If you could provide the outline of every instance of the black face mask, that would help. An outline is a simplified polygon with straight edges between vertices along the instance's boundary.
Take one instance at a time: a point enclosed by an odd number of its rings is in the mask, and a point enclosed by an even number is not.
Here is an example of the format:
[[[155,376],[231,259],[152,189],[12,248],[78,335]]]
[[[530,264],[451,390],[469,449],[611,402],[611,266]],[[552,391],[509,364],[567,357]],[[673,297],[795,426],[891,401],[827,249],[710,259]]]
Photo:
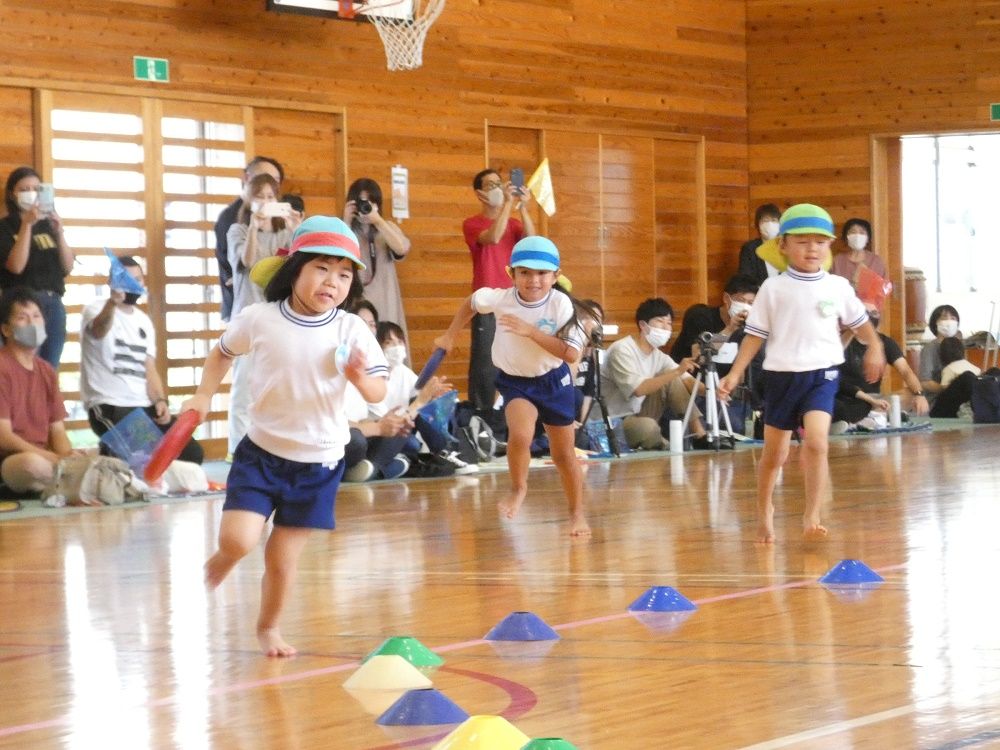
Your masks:
[[[124,298],[124,303],[130,305],[135,305],[141,296],[141,294],[135,293],[125,293]]]

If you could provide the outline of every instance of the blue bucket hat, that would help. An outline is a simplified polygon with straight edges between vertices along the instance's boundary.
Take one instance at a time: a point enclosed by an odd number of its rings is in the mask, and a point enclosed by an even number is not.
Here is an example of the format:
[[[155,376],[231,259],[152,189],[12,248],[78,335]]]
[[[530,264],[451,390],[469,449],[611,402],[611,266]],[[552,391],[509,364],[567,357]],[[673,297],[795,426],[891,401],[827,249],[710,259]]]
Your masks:
[[[255,263],[250,272],[250,279],[259,286],[265,289],[269,282],[291,255],[298,251],[346,258],[352,261],[358,269],[364,270],[366,266],[362,260],[358,241],[356,235],[340,218],[316,215],[305,219],[293,233],[291,245],[287,252],[264,258]]]
[[[511,268],[523,267],[536,270],[549,271],[558,271],[560,267],[560,258],[558,249],[552,241],[542,236],[530,236],[522,239],[515,244],[513,248],[510,263]]]

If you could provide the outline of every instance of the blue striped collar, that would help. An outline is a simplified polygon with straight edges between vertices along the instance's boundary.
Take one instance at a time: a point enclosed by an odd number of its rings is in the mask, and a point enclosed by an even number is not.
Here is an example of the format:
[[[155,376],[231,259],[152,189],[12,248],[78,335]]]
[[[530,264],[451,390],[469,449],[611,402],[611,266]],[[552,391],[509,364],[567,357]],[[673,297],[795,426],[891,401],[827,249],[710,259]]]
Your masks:
[[[279,310],[284,318],[295,324],[305,327],[317,327],[325,325],[334,320],[341,311],[337,308],[322,314],[315,316],[306,316],[296,313],[291,307],[287,300],[282,300],[279,304]]]
[[[515,299],[520,306],[527,308],[536,308],[544,306],[548,302],[553,292],[552,288],[540,301],[533,303],[529,303],[522,299],[516,289],[514,289],[514,295]]]
[[[822,270],[815,273],[806,273],[795,270],[790,266],[786,269],[785,274],[794,279],[806,281],[815,281],[820,280],[827,275],[826,271]]]

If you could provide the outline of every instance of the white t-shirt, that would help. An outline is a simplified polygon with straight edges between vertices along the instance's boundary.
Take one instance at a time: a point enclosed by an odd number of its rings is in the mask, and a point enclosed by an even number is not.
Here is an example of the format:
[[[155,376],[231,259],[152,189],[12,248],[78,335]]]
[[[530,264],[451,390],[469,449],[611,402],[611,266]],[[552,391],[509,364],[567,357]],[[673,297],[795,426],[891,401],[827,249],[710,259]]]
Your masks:
[[[414,371],[405,365],[401,364],[390,368],[387,386],[387,393],[384,400],[369,407],[370,414],[375,418],[379,418],[399,408],[407,408],[414,393],[413,389],[418,377]]]
[[[550,335],[554,335],[573,317],[573,304],[563,292],[551,290],[546,297],[536,303],[523,302],[514,288],[504,289],[481,288],[472,294],[472,307],[479,314],[494,313],[497,318],[496,332],[492,346],[492,359],[495,366],[506,374],[523,377],[537,377],[559,367],[564,361],[545,350],[535,342],[504,329],[499,320],[503,314],[512,314]],[[561,337],[566,343],[579,351],[583,349],[584,333],[577,327]]]
[[[602,391],[610,416],[615,417],[632,415],[639,412],[645,397],[635,395],[635,391],[643,381],[669,371],[676,369],[678,365],[670,356],[655,348],[648,354],[644,353],[633,336],[628,336],[613,343],[606,351],[606,361],[602,368]]]
[[[99,404],[127,407],[146,407],[152,404],[147,391],[146,361],[156,356],[155,331],[148,315],[133,305],[130,312],[125,312],[121,306],[116,306],[111,327],[105,337],[98,339],[88,332],[88,327],[104,308],[107,299],[98,299],[87,305],[82,314],[81,335],[81,378],[80,383],[81,399],[87,409]]]
[[[845,361],[840,335],[841,324],[855,330],[869,320],[863,304],[845,278],[822,271],[812,274],[801,273],[790,268],[782,274],[766,279],[761,285],[745,324],[746,333],[766,339],[764,370],[801,373],[831,367]]]
[[[367,374],[387,377],[388,367],[381,348],[365,322],[355,315],[337,309],[318,316],[299,316],[283,301],[279,303],[261,303],[248,306],[233,318],[220,340],[222,351],[232,356],[254,352],[249,382],[251,396],[249,437],[252,441],[274,455],[299,462],[331,464],[340,460],[350,436],[345,406],[345,391],[349,383],[337,368],[336,351],[340,345],[361,350],[367,359]]]
[[[942,368],[940,385],[945,389],[952,381],[964,372],[971,372],[978,377],[981,373],[981,369],[966,360],[962,359],[953,362]]]

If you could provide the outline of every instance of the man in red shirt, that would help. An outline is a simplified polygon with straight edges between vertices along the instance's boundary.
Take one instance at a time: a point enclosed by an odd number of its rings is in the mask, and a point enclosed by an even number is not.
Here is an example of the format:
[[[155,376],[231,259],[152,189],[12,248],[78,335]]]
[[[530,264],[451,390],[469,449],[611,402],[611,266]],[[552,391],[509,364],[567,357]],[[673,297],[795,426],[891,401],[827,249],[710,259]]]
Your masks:
[[[59,459],[73,453],[64,424],[66,413],[54,369],[36,354],[46,336],[44,321],[39,304],[30,290],[23,288],[6,289],[0,301],[0,332],[4,345],[0,350],[0,477],[9,490],[16,493],[39,492],[52,477]]]
[[[513,282],[507,273],[513,245],[523,237],[535,235],[535,230],[528,208],[531,198],[530,193],[525,187],[516,187],[510,182],[504,183],[498,171],[486,168],[474,177],[473,186],[481,211],[463,222],[463,233],[472,257],[473,267],[473,291],[483,288],[510,288]],[[476,314],[471,323],[471,343],[468,392],[470,401],[477,412],[489,414],[494,405],[496,371],[492,363],[491,349],[495,332],[495,317],[491,314],[484,315]],[[515,210],[520,214],[520,220],[511,216]]]

